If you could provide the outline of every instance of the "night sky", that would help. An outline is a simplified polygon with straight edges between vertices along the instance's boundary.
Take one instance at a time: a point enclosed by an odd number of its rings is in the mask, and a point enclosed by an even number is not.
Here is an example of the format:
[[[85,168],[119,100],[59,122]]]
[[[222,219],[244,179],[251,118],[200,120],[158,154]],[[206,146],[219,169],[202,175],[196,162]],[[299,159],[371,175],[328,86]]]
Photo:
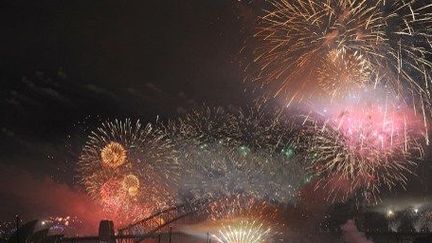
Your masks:
[[[90,0],[58,1],[47,0],[35,1],[8,0],[0,2],[0,151],[0,166],[3,177],[30,173],[34,178],[50,178],[55,182],[73,186],[77,156],[89,131],[106,119],[131,117],[153,122],[158,115],[165,119],[184,113],[192,107],[205,103],[211,105],[241,105],[250,101],[252,97],[243,91],[248,86],[243,83],[245,58],[240,51],[252,32],[258,15],[263,6],[262,1],[212,0],[130,0],[124,1]],[[419,178],[413,180],[410,191],[402,194],[421,198],[427,196],[432,190],[430,163],[424,163],[417,172]],[[0,210],[0,219],[15,213],[15,202],[8,201],[9,210]],[[13,198],[4,191],[0,191],[0,198]]]
[[[2,57],[0,61],[1,126],[1,146],[6,153],[0,153],[1,164],[16,166],[37,174],[56,176],[67,155],[72,152],[71,159],[76,148],[64,147],[76,142],[69,140],[86,134],[77,134],[103,119],[128,117],[154,120],[157,115],[166,118],[181,113],[195,105],[204,103],[214,105],[240,104],[245,101],[242,82],[243,76],[239,54],[248,30],[246,25],[254,22],[253,10],[255,5],[228,0],[222,1],[82,1],[8,1],[1,4],[0,13],[2,34],[0,52]]]

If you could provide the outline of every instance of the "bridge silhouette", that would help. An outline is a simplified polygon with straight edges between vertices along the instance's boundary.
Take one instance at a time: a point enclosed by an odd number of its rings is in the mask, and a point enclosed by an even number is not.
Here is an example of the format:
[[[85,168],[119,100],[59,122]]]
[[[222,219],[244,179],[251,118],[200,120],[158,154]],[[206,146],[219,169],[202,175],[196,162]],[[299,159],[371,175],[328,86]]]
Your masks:
[[[100,222],[99,229],[99,236],[72,237],[62,238],[61,242],[107,242],[112,243],[116,242],[121,243],[134,243],[143,241],[147,239],[160,237],[160,235],[169,233],[169,237],[173,233],[171,225],[177,221],[200,211],[204,209],[212,200],[206,198],[178,205],[161,210],[148,217],[138,221],[120,229],[116,233],[115,231],[113,222],[106,220]]]
[[[99,229],[99,234],[96,236],[74,237],[68,237],[60,238],[57,242],[84,243],[96,242],[117,243],[136,243],[151,239],[155,242],[161,243],[161,236],[169,239],[162,241],[172,243],[179,242],[178,237],[174,241],[174,235],[184,235],[183,233],[174,231],[172,225],[177,221],[200,212],[205,209],[207,205],[213,201],[209,198],[205,198],[177,205],[159,211],[150,216],[115,231],[113,222],[105,220],[100,222]],[[431,233],[401,232],[364,232],[368,238],[372,238],[374,243],[385,243],[389,242],[393,243],[424,242],[432,243],[432,237]],[[339,235],[337,232],[321,232],[316,234],[325,238],[329,236]],[[207,233],[207,238],[198,241],[204,243],[210,243],[211,241],[209,233]],[[294,241],[301,243],[312,242],[305,236],[304,240]],[[189,237],[189,240],[180,240],[180,242],[191,242]],[[425,239],[425,241],[415,241],[419,239]],[[194,242],[199,242],[195,240]],[[289,240],[288,242],[293,242]]]

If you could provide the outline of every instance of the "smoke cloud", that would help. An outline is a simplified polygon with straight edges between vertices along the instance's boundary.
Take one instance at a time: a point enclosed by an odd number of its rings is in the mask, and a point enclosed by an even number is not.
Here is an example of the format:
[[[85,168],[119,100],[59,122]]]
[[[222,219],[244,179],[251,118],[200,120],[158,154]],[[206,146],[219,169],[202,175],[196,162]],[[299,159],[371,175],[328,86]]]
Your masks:
[[[17,214],[21,216],[24,220],[39,219],[51,216],[74,216],[79,218],[82,222],[77,230],[81,234],[97,234],[99,220],[109,218],[98,205],[97,205],[88,197],[86,193],[81,191],[77,188],[55,182],[49,178],[37,178],[29,173],[12,168],[1,168],[0,173],[0,196],[1,200],[0,215],[3,219],[11,219]]]
[[[373,241],[366,238],[365,234],[359,231],[356,225],[355,224],[354,220],[348,220],[345,224],[341,226],[342,232],[342,236],[343,242],[348,243],[373,243]]]

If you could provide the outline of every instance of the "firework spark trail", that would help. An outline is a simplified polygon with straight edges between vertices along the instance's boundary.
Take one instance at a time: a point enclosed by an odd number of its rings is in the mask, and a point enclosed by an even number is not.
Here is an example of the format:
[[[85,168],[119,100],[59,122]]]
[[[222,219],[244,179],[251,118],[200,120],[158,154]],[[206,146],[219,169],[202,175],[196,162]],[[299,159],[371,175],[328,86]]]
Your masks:
[[[271,233],[271,228],[253,220],[241,220],[238,222],[231,223],[222,226],[222,227],[217,234],[213,234],[212,237],[218,241],[216,242],[223,243],[261,243],[265,242],[268,237]]]
[[[370,48],[369,42],[375,46],[376,41],[384,39],[384,33],[378,28],[380,20],[378,11],[371,11],[361,6],[351,10],[344,1],[326,1],[326,3],[318,2],[297,0],[299,1],[271,1],[273,8],[263,17],[256,37],[260,43],[256,51],[255,61],[261,69],[257,79],[264,82],[281,82],[276,87],[276,95],[287,90],[297,90],[294,88],[305,88],[296,80],[301,76],[305,77],[313,74],[314,70],[319,67],[319,63],[333,51],[342,52],[352,55],[357,52],[351,50],[351,48]],[[363,36],[361,32],[363,28],[369,34]],[[352,45],[357,43],[362,45]]]
[[[201,108],[195,109],[176,120],[171,121],[165,126],[165,130],[167,130],[169,136],[173,137],[174,140],[185,140],[186,144],[193,143],[201,145],[218,143],[224,145],[228,143],[232,132],[234,130],[233,123],[234,118],[232,113],[220,107],[213,108],[206,106],[202,106]]]
[[[345,50],[336,50],[336,49],[329,52],[320,65],[317,71],[317,77],[319,86],[329,95],[333,98],[351,94],[366,87],[371,77],[371,68],[369,63],[361,56],[355,53],[350,55],[347,54]]]
[[[415,168],[416,162],[424,155],[422,145],[418,140],[421,135],[415,129],[419,123],[414,115],[402,107],[389,105],[387,98],[384,102],[370,101],[370,97],[361,101],[357,98],[354,102],[321,107],[325,112],[320,118],[309,114],[305,120],[304,124],[309,142],[303,146],[307,160],[311,161],[310,172],[321,179],[317,186],[330,188],[330,197],[342,193],[346,197],[358,190],[364,190],[370,192],[376,201],[376,196],[382,186],[392,189],[397,184],[404,186],[407,181],[407,175],[412,174],[412,169]],[[411,125],[408,132],[407,120]],[[347,183],[352,186],[345,188]]]
[[[196,109],[180,118],[161,125],[165,134],[173,141],[177,149],[180,151],[178,160],[182,169],[182,179],[180,183],[180,193],[192,194],[192,198],[198,198],[204,195],[214,196],[214,194],[227,193],[227,189],[233,193],[234,188],[227,186],[244,179],[242,185],[248,182],[250,168],[244,165],[250,161],[245,160],[240,157],[235,157],[236,151],[229,148],[230,136],[232,130],[232,116],[222,108],[210,108],[205,106],[200,109]]]
[[[260,184],[265,196],[279,202],[291,202],[296,199],[298,189],[303,185],[305,176],[304,165],[301,157],[296,154],[293,146],[295,140],[299,139],[298,134],[299,126],[287,115],[286,110],[275,108],[268,102],[259,102],[253,106],[239,110],[234,113],[235,120],[232,143],[237,147],[242,154],[246,153],[262,162],[260,163],[263,175]]]
[[[97,129],[91,133],[82,151],[78,165],[79,178],[89,194],[99,203],[104,210],[119,218],[119,224],[126,224],[138,219],[150,215],[152,211],[169,204],[172,197],[172,187],[178,177],[178,169],[175,151],[169,140],[149,124],[142,126],[140,122],[133,123],[128,118],[124,121],[105,122]]]
[[[259,219],[263,221],[270,219],[276,219],[279,212],[279,209],[274,205],[269,202],[265,199],[257,199],[252,195],[245,193],[238,193],[233,195],[227,195],[221,196],[209,204],[206,209],[205,212],[210,220],[214,221],[230,219],[243,218],[250,218]]]
[[[274,116],[279,113],[269,113],[257,108],[253,108],[245,110],[227,111],[220,108],[212,109],[204,106],[202,109],[198,109],[175,121],[170,121],[164,126],[164,130],[175,143],[180,153],[179,162],[183,171],[183,181],[181,190],[191,193],[196,197],[207,194],[217,197],[221,195],[231,195],[239,193],[247,193],[259,198],[268,198],[272,200],[288,202],[295,200],[296,193],[303,180],[303,167],[295,157],[289,143],[292,136],[290,127],[282,123],[282,119]]]
[[[221,197],[208,205],[206,212],[209,216],[210,220],[221,225],[220,230],[212,235],[218,242],[265,242],[266,239],[277,233],[277,230],[279,210],[277,206],[271,204],[267,201],[257,199],[250,195],[244,194],[238,194],[236,195]]]
[[[218,195],[227,195],[239,193],[247,191],[261,198],[265,192],[263,184],[265,180],[262,167],[267,165],[261,165],[261,161],[251,156],[244,156],[235,151],[230,151],[220,146],[212,146],[208,145],[204,148],[199,148],[194,152],[192,156],[188,157],[188,161],[183,163],[186,167],[188,176],[185,177],[185,181],[183,185],[184,189],[192,193],[197,197],[208,194],[214,197],[218,197]]]
[[[251,75],[250,79],[266,86],[270,94],[283,97],[292,105],[294,101],[307,102],[317,96],[348,96],[351,89],[378,88],[385,88],[403,98],[406,104],[410,104],[424,116],[425,137],[428,142],[428,120],[430,116],[431,101],[430,90],[432,63],[428,60],[431,54],[432,18],[431,14],[432,4],[424,4],[419,1],[399,1],[327,0],[323,1],[307,0],[270,0],[271,7],[261,19],[255,38],[257,45],[254,52],[254,63],[258,71],[248,70]]]

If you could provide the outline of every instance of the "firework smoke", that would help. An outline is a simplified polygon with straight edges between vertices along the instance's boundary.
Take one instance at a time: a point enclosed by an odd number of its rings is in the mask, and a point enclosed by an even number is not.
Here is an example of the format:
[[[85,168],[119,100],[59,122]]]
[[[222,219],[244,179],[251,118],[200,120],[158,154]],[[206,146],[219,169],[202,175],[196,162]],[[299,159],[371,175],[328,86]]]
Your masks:
[[[221,108],[213,109],[205,108],[196,110],[177,120],[168,122],[164,127],[165,132],[175,143],[177,148],[180,152],[179,162],[183,172],[183,177],[181,192],[192,193],[192,197],[199,197],[206,194],[217,198],[221,195],[235,195],[239,193],[244,193],[252,195],[257,198],[265,198],[282,202],[291,202],[295,199],[297,190],[303,182],[303,168],[290,148],[292,136],[292,128],[286,124],[273,113],[267,113],[263,110],[252,108],[247,112],[243,110],[227,111]]]
[[[374,242],[368,239],[367,239],[364,233],[360,232],[357,227],[354,221],[355,220],[348,220],[345,224],[341,226],[343,242],[352,243],[372,243]]]
[[[309,164],[309,171],[318,181],[317,186],[328,189],[330,201],[344,200],[356,193],[361,191],[367,200],[377,201],[379,192],[383,187],[390,190],[396,186],[405,186],[408,180],[408,176],[412,174],[417,162],[423,158],[424,153],[422,139],[423,135],[421,119],[408,107],[390,98],[388,94],[373,90],[342,99],[337,102],[324,103],[314,106],[312,111],[304,118],[303,124],[304,128],[303,138],[298,146],[301,150]]]

